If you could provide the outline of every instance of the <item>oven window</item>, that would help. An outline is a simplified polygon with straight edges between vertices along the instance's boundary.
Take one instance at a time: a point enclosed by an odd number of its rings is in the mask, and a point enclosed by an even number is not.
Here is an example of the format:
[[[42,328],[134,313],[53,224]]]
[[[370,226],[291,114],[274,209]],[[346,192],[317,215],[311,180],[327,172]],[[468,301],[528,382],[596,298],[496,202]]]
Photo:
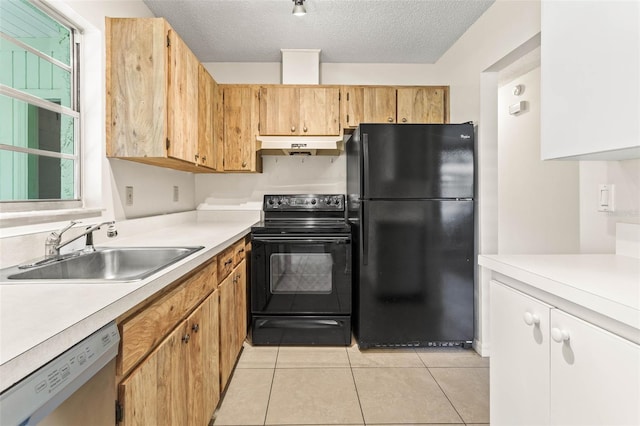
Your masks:
[[[331,253],[277,253],[270,256],[270,287],[271,293],[276,294],[306,293],[307,294],[330,294],[332,290],[332,271],[333,263]]]

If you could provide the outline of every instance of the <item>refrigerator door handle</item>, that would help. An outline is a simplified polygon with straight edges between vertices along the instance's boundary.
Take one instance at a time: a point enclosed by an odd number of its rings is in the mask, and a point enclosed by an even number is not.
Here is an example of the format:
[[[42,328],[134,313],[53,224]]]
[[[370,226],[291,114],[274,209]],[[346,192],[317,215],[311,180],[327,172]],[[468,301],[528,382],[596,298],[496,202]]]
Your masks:
[[[368,197],[368,195],[365,186],[369,184],[370,180],[369,171],[369,151],[368,134],[363,132],[362,137],[363,164],[363,174],[362,187],[361,189],[362,193],[362,197]]]
[[[366,208],[366,201],[362,201],[360,208],[360,225],[362,229],[361,237],[362,245],[362,257],[363,265],[368,265],[368,235],[369,231],[368,226],[368,216],[369,215],[365,214]]]

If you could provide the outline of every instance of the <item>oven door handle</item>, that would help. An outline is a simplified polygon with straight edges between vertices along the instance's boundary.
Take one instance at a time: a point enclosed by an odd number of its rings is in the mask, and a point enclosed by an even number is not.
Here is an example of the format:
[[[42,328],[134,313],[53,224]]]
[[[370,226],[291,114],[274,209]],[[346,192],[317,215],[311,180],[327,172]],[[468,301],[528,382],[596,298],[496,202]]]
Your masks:
[[[257,236],[253,235],[253,241],[256,241],[268,243],[289,243],[287,242],[296,243],[304,242],[315,243],[330,243],[345,244],[350,243],[350,236],[332,237],[321,237],[297,236]]]

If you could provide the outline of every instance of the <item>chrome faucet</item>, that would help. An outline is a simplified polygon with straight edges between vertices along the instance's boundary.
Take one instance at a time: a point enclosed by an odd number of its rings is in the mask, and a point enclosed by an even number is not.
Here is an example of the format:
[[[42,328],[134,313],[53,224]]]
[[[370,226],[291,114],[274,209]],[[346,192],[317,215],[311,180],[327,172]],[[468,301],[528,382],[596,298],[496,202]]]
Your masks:
[[[107,237],[111,238],[117,236],[117,231],[115,227],[115,221],[108,221],[87,227],[84,232],[64,242],[61,242],[62,234],[79,222],[71,221],[69,225],[60,230],[52,232],[47,238],[45,242],[45,259],[56,257],[60,255],[60,249],[74,241],[86,235],[86,248],[82,251],[95,251],[93,244],[93,232],[100,229],[103,225],[109,225],[107,232]]]

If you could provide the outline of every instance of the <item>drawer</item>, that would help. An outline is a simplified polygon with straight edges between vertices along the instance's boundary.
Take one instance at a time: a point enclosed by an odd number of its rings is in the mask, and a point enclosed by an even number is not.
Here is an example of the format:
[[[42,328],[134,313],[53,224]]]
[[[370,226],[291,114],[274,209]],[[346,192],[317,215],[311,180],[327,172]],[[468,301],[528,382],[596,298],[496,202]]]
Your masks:
[[[218,282],[222,282],[227,275],[233,270],[234,266],[235,248],[235,244],[226,249],[221,253],[217,256],[218,260],[217,262],[218,268],[217,272]]]
[[[116,369],[119,376],[125,375],[160,343],[169,332],[193,310],[200,302],[217,288],[217,265],[215,257],[207,264],[185,279],[174,288],[149,304],[136,314],[126,319],[119,324],[121,339],[121,350],[117,358]]]
[[[234,247],[234,267],[236,266],[245,259],[246,255],[245,239],[244,238],[234,244],[233,249]]]

